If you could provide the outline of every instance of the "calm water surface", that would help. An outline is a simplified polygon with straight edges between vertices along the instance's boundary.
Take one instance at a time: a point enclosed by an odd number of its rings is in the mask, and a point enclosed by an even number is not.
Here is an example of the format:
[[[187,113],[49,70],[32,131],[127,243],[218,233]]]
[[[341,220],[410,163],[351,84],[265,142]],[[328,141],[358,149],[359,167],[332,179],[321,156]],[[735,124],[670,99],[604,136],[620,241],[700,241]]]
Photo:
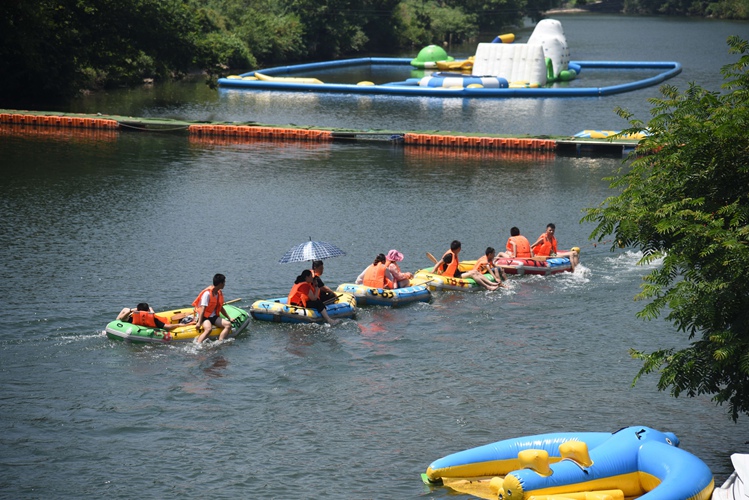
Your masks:
[[[5,194],[0,205],[0,288],[7,304],[0,314],[4,326],[0,346],[1,398],[0,491],[9,498],[151,497],[270,498],[462,498],[421,484],[419,476],[431,461],[452,452],[506,438],[541,432],[581,430],[606,431],[641,424],[677,433],[684,448],[706,460],[720,482],[730,473],[730,452],[747,452],[747,421],[735,424],[706,397],[674,399],[656,390],[654,376],[630,387],[640,363],[629,358],[628,350],[684,346],[686,340],[663,321],[642,322],[634,317],[643,304],[632,301],[647,270],[636,266],[638,254],[588,243],[591,226],[578,224],[583,208],[596,205],[610,194],[603,178],[619,169],[621,159],[430,151],[373,143],[341,144],[213,144],[156,134],[13,133],[4,128],[0,138]],[[336,327],[251,322],[247,335],[220,344],[136,347],[108,340],[101,331],[121,308],[146,300],[159,310],[189,303],[217,271],[227,275],[226,295],[246,308],[256,299],[285,295],[303,266],[276,263],[288,248],[311,237],[339,245],[348,255],[326,261],[325,280],[332,285],[352,280],[378,253],[395,247],[405,253],[404,269],[427,266],[425,252],[440,253],[453,238],[462,240],[465,258],[477,258],[488,245],[502,247],[513,224],[533,239],[555,221],[561,247],[582,246],[582,264],[574,274],[510,279],[508,288],[496,293],[441,293],[432,302],[398,309],[368,308]],[[275,101],[267,95],[214,93],[187,103],[184,88],[170,86],[97,97],[107,112],[247,120],[251,113],[270,123],[302,122],[367,128],[359,100],[298,95]],[[382,125],[417,128],[448,128],[500,130],[522,113],[476,115],[485,104],[431,100],[393,103],[373,98],[368,118]],[[614,128],[608,108],[621,104],[643,107],[644,91],[612,99],[525,103],[525,113],[538,116],[536,105],[548,109],[552,128]],[[685,40],[705,40],[717,25],[722,40],[742,24],[636,19],[627,25],[642,34],[628,41],[628,59],[673,59],[695,68],[693,63],[667,52],[685,50],[681,43],[633,52],[644,36],[661,37],[675,23]],[[564,18],[567,37],[589,36],[582,18]],[[578,59],[607,58],[608,48],[588,46]],[[497,100],[487,106],[511,105],[523,109],[523,102]]]

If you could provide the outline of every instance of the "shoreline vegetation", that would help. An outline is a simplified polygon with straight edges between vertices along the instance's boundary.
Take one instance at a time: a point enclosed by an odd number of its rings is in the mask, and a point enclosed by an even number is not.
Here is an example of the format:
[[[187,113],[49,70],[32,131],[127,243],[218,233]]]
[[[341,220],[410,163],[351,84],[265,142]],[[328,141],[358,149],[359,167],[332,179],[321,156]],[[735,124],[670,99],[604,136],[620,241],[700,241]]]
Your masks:
[[[281,0],[271,3],[259,0],[40,0],[33,2],[9,1],[0,3],[0,81],[0,106],[15,107],[28,102],[39,104],[59,102],[77,94],[105,88],[134,86],[149,82],[178,79],[198,70],[207,76],[209,85],[235,67],[248,69],[313,60],[326,60],[372,53],[390,54],[405,50],[419,49],[429,44],[452,45],[476,40],[480,33],[508,33],[524,25],[526,18],[534,22],[551,15],[587,12],[749,19],[749,0],[721,0],[712,3],[689,0],[570,0],[352,0]]]

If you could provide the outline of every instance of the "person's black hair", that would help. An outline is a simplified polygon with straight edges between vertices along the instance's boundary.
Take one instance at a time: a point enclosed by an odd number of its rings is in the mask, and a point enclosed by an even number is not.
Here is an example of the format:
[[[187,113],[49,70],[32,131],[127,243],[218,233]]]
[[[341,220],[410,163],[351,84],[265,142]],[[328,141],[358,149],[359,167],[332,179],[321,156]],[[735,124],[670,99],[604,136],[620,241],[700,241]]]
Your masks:
[[[486,250],[484,254],[488,256],[490,253],[495,253],[495,249],[493,247],[489,246]]]
[[[457,240],[453,240],[450,246],[450,248],[453,252],[454,251],[460,248],[461,248],[461,242]]]
[[[379,263],[385,263],[387,259],[386,260],[386,256],[382,253],[381,253],[377,255],[372,264],[376,266]]]
[[[520,235],[520,232],[519,228],[515,227],[512,227],[510,232],[511,234],[511,236],[516,236]]]
[[[294,283],[297,284],[304,282],[305,282],[307,277],[312,276],[312,271],[308,269],[305,269],[296,279]]]
[[[222,274],[218,273],[214,275],[213,280],[213,285],[216,286],[225,283],[226,277]]]
[[[324,265],[322,260],[315,260],[313,261],[312,262],[312,269],[314,269],[320,267]]]
[[[550,228],[555,230],[555,224],[551,223],[549,223],[548,225],[547,223],[547,228]]]
[[[137,309],[135,310],[148,312],[150,309],[149,304],[144,302],[142,303],[137,304],[136,308]]]

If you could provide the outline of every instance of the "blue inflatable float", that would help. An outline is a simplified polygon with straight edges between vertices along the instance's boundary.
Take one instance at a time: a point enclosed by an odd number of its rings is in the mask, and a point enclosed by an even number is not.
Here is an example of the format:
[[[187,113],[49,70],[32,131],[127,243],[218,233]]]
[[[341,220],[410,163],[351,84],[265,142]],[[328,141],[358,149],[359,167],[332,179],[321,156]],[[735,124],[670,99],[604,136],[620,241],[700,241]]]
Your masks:
[[[679,448],[679,439],[672,433],[659,431],[643,426],[623,428],[615,433],[585,432],[552,433],[510,439],[456,453],[433,462],[422,477],[426,484],[443,484],[459,491],[489,498],[505,500],[526,500],[531,498],[549,500],[573,499],[596,500],[622,500],[626,498],[638,498],[642,500],[708,500],[714,488],[713,475],[705,463],[695,456]]]

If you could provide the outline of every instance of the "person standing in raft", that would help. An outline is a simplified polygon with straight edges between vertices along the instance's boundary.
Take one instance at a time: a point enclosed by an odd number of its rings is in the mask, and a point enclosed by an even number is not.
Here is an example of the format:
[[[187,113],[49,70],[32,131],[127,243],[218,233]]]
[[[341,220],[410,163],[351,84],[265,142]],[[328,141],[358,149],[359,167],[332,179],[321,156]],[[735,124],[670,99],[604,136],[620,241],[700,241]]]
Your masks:
[[[176,328],[184,325],[178,323],[174,324],[168,323],[167,318],[156,315],[148,303],[139,303],[135,309],[125,308],[117,315],[117,320],[129,322],[135,325],[166,330],[170,331]]]
[[[338,320],[331,319],[328,314],[324,303],[318,297],[313,282],[313,272],[310,270],[304,270],[296,279],[291,289],[287,299],[288,304],[317,310],[329,324],[334,325],[338,323]]]
[[[222,291],[225,285],[225,276],[219,273],[214,275],[213,280],[213,285],[202,290],[192,304],[195,309],[196,315],[196,330],[203,333],[196,340],[197,343],[202,343],[210,334],[213,326],[223,328],[219,336],[219,340],[224,340],[231,331],[231,322],[226,319],[220,317],[220,313],[228,317],[224,307],[224,297]]]
[[[336,293],[324,284],[320,277],[323,273],[324,269],[324,265],[322,260],[316,260],[312,262],[313,285],[316,289],[318,297],[323,303],[329,303],[335,300],[337,297]]]
[[[461,277],[461,273],[459,269],[459,260],[458,255],[461,250],[461,242],[455,239],[451,244],[449,249],[435,265],[432,272],[438,274],[451,277],[459,278]]]
[[[538,240],[531,245],[531,250],[536,257],[568,257],[570,260],[572,272],[579,263],[579,252],[575,246],[570,252],[557,252],[557,241],[555,237],[555,224],[549,223],[547,226],[545,233],[539,236]]]
[[[488,290],[492,291],[502,286],[501,279],[501,270],[497,270],[500,268],[493,267],[493,261],[495,257],[495,249],[492,247],[488,247],[485,252],[485,255],[479,258],[473,268],[466,272],[462,273],[461,278],[471,278]],[[483,275],[487,273],[490,274],[497,282],[492,282]]]
[[[530,258],[534,256],[528,239],[520,234],[520,230],[516,227],[512,227],[510,232],[511,236],[508,238],[506,246],[507,251],[498,253],[498,257],[511,258]]]
[[[413,278],[413,274],[409,272],[402,272],[398,264],[398,262],[402,261],[404,257],[402,253],[394,249],[393,249],[388,252],[386,259],[387,259],[386,266],[392,276],[393,288],[399,288],[408,287],[411,278]]]

